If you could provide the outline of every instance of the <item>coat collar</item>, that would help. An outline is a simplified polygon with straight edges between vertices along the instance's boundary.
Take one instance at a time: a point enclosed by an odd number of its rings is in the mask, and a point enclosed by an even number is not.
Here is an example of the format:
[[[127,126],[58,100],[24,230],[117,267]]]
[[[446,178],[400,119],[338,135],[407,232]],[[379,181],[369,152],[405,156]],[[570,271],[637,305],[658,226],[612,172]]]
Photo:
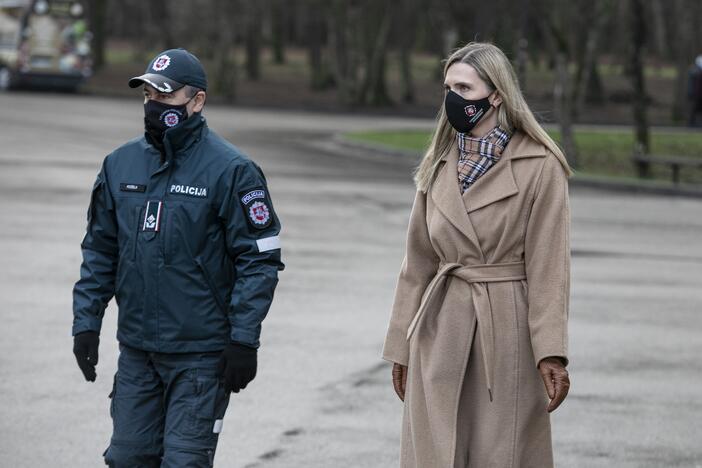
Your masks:
[[[546,157],[546,148],[520,131],[516,131],[501,156],[500,160],[486,173],[482,176],[462,195],[458,183],[457,169],[458,159],[458,149],[455,142],[450,151],[441,159],[445,162],[440,169],[430,189],[431,196],[440,211],[480,249],[478,238],[469,216],[470,212],[519,193],[519,188],[515,180],[512,168],[512,161],[521,158]]]

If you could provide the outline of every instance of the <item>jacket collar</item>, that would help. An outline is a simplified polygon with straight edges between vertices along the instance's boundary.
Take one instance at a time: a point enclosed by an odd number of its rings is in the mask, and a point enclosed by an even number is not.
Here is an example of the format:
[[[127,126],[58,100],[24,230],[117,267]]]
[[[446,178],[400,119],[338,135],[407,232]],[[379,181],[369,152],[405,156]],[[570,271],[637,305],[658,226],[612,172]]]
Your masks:
[[[459,187],[457,173],[458,149],[455,143],[449,152],[441,159],[445,161],[440,169],[430,189],[431,196],[440,211],[480,249],[478,238],[468,213],[519,193],[519,188],[515,180],[512,168],[512,161],[523,158],[538,157],[546,157],[546,148],[521,132],[517,131],[513,135],[497,163],[462,194]]]
[[[205,118],[199,113],[195,113],[180,124],[165,131],[164,136],[163,145],[166,159],[170,159],[175,156],[184,153],[196,142],[206,135],[208,130]],[[151,136],[147,133],[145,136],[147,141],[155,147]]]

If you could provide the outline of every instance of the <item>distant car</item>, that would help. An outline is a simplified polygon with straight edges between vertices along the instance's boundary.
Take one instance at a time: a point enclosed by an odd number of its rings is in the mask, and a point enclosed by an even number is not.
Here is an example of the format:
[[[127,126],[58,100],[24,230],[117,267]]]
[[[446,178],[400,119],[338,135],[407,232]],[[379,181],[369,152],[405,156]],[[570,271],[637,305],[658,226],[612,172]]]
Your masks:
[[[37,87],[49,87],[76,90],[80,84],[92,74],[91,40],[93,36],[87,29],[83,2],[67,0],[0,0],[0,91],[22,86]]]

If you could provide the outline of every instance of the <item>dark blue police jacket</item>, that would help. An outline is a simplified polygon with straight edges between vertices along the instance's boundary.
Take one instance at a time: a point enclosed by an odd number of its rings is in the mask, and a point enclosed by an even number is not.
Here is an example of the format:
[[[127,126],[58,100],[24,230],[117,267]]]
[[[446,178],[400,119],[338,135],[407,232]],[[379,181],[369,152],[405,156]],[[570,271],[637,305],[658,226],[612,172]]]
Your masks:
[[[278,278],[278,271],[283,269],[279,241],[280,223],[274,211],[262,170],[236,148],[211,131],[200,114],[195,114],[179,125],[166,131],[164,139],[164,157],[143,137],[129,142],[106,157],[93,188],[89,207],[87,232],[81,245],[83,258],[79,279],[73,290],[73,335],[90,330],[99,332],[107,304],[114,295],[119,309],[117,339],[125,345],[147,351],[173,353],[218,351],[231,341],[258,347],[262,321],[270,308]]]

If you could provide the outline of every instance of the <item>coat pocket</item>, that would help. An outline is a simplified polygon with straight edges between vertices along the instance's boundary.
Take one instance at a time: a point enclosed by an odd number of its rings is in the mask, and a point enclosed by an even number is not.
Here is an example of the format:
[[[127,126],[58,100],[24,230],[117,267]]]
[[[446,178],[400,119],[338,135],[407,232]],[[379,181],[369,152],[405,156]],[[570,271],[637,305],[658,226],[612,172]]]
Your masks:
[[[189,431],[193,437],[200,439],[204,441],[216,439],[222,428],[222,421],[224,417],[229,400],[229,396],[224,390],[223,385],[216,376],[206,375],[199,374],[193,377],[194,393],[194,397],[192,402],[190,418]]]
[[[203,263],[199,257],[195,257],[194,259],[200,270],[217,304],[224,315],[228,315],[228,310],[224,302],[221,298],[217,291],[217,289],[208,272]]]
[[[115,374],[113,378],[113,384],[112,389],[108,397],[110,400],[110,417],[114,419],[115,404],[115,400],[117,384],[117,374]]]
[[[90,200],[87,212],[87,223],[89,228],[94,218],[95,211],[96,199],[100,194],[104,187],[104,181],[100,175],[95,182],[91,192]]]

